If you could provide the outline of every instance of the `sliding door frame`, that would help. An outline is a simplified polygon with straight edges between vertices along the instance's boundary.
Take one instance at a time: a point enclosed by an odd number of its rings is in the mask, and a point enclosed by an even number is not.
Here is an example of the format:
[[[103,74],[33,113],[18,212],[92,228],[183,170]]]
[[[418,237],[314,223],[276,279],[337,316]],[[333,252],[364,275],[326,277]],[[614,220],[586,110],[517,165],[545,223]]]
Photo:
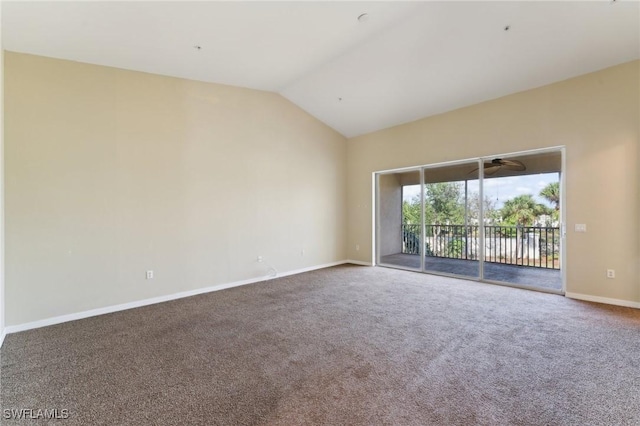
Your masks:
[[[383,170],[372,173],[372,177],[374,204],[372,211],[373,227],[373,249],[374,265],[430,274],[482,282],[549,293],[564,295],[566,291],[566,173],[566,146],[555,146],[553,147],[520,151],[495,155],[485,156],[409,167]],[[552,290],[546,288],[499,281],[484,279],[485,247],[484,214],[484,203],[480,201],[479,212],[479,251],[479,266],[478,277],[459,275],[425,270],[425,254],[426,228],[424,223],[425,207],[425,187],[424,180],[425,172],[430,169],[478,162],[479,199],[484,201],[484,165],[486,161],[490,161],[495,158],[506,158],[525,155],[532,155],[559,152],[561,157],[560,183],[560,258],[562,287],[561,291]],[[399,265],[385,264],[380,261],[380,202],[379,179],[380,175],[419,171],[420,179],[421,226],[420,259],[420,270]]]
[[[381,232],[380,219],[381,215],[380,210],[380,175],[404,173],[419,172],[419,179],[422,183],[424,174],[424,167],[419,166],[383,171],[373,173],[374,195],[373,224],[374,242],[374,265],[417,272],[424,272],[424,224],[421,225],[421,235],[419,255],[420,257],[420,270],[400,265],[389,264],[381,262],[380,243],[380,236]],[[424,189],[421,184],[420,200],[422,206],[424,203]],[[421,207],[421,222],[424,222],[424,209]],[[402,209],[402,202],[399,208]]]
[[[479,158],[472,158],[472,159],[452,161],[421,166],[422,173],[421,176],[421,191],[423,195],[421,201],[423,240],[423,247],[426,241],[426,227],[424,223],[425,197],[424,198],[425,186],[424,178],[425,174],[428,170],[468,164],[471,165],[475,161],[478,168],[478,177],[480,190],[479,194],[482,198],[483,179],[484,175],[482,166],[483,160]],[[423,252],[421,262],[422,267],[421,272],[442,276],[467,279],[474,281],[482,281],[484,262],[484,227],[479,225],[479,258],[478,273],[477,277],[437,271],[425,270],[425,257]],[[479,208],[479,223],[483,223],[484,218],[483,205],[481,201]],[[465,209],[465,215],[469,214]]]

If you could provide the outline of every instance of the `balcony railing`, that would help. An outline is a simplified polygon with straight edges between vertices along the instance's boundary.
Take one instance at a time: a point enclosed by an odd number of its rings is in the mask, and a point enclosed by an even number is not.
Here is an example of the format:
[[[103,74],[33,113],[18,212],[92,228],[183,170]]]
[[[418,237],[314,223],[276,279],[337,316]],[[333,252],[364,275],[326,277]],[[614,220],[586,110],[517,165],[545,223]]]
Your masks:
[[[552,269],[560,269],[560,227],[501,226],[484,225],[485,241],[485,262],[498,263]],[[426,225],[424,251],[426,256],[456,259],[479,260],[479,225]],[[402,253],[409,254],[420,254],[421,225],[402,225],[402,238],[403,244]]]

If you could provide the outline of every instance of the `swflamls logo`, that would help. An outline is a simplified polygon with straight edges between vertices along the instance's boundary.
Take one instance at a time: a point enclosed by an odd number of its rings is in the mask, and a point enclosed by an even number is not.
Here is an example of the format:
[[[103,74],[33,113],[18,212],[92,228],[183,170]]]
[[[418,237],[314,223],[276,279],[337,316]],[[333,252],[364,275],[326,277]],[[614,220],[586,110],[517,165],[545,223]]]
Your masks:
[[[11,419],[16,420],[50,420],[69,419],[69,409],[42,409],[22,408],[20,409],[3,409],[3,418],[7,420]]]

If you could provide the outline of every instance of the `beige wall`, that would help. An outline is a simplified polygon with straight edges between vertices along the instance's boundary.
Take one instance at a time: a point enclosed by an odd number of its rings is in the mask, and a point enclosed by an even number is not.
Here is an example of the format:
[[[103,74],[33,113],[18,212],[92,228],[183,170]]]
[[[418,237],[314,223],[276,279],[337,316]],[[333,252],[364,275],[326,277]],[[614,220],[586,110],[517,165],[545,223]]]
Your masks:
[[[375,171],[562,145],[566,147],[567,292],[577,293],[640,303],[640,175],[638,171],[640,167],[640,61],[635,61],[598,72],[373,133],[350,139],[348,143],[348,258],[371,263],[371,209],[372,203],[371,174]],[[583,234],[573,232],[575,223],[586,223],[589,231]],[[606,268],[616,269],[616,278],[612,280],[605,277]],[[360,251],[355,250],[355,244],[360,244]]]
[[[568,292],[640,302],[640,187],[639,182],[640,66],[638,61],[595,73],[345,141],[342,137],[277,94],[191,81],[7,52],[5,57],[6,325],[13,325],[167,294],[268,275],[270,265],[282,272],[343,260],[372,261],[372,171],[562,145],[566,148]],[[573,232],[575,222],[589,225],[586,235]],[[617,278],[607,281],[603,270],[616,268]],[[153,268],[156,278],[145,281],[144,272]],[[265,263],[255,262],[258,255],[264,256]]]
[[[3,342],[5,329],[5,285],[4,246],[4,157],[4,51],[2,48],[2,31],[0,31],[0,346]],[[0,22],[2,22],[2,2],[0,2]]]
[[[168,294],[269,275],[271,265],[282,273],[346,259],[346,142],[343,137],[277,94],[7,52],[5,57],[6,229],[6,305],[7,326]],[[145,280],[145,270],[155,270],[154,280]],[[263,264],[256,261],[257,255],[265,256]]]

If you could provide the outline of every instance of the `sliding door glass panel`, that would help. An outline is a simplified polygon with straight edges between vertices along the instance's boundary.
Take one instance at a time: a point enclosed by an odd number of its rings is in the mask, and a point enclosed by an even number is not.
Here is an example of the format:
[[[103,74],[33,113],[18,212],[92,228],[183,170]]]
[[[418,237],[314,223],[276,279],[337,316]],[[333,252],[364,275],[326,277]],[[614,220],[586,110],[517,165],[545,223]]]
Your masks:
[[[484,162],[485,227],[484,270],[484,279],[540,289],[562,292],[562,280],[560,260],[561,231],[560,224],[560,191],[561,151],[524,155],[493,159]]]
[[[421,270],[422,233],[421,222],[420,170],[383,174],[378,174],[378,195],[377,238],[378,264],[416,270]]]
[[[480,278],[480,235],[479,230],[481,214],[480,210],[479,163],[475,161],[461,164],[424,168],[424,193],[425,253],[424,271],[429,272],[475,278]]]

